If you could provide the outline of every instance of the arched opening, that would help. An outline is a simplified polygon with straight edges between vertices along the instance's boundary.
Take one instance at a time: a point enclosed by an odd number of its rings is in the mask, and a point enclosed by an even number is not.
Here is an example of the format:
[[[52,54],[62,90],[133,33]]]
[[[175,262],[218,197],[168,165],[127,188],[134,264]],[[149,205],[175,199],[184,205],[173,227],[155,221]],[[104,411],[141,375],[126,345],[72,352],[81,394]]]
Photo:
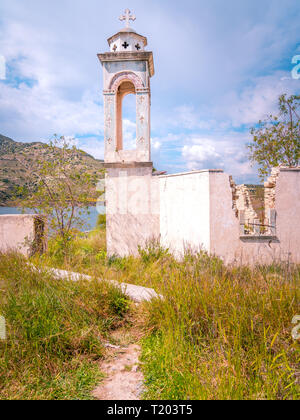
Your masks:
[[[117,150],[131,150],[136,148],[136,101],[135,88],[134,84],[130,81],[124,80],[119,86],[117,92],[117,107],[116,130]]]
[[[131,93],[123,96],[122,109],[122,126],[123,150],[132,150],[136,149],[136,95]]]

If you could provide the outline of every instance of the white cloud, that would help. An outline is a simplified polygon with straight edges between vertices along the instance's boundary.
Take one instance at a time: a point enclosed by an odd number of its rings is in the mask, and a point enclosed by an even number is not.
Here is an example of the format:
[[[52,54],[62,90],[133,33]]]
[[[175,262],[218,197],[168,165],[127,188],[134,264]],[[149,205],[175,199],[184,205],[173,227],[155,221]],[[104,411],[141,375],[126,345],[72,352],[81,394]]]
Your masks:
[[[103,131],[103,112],[102,107],[97,104],[91,95],[87,93],[78,101],[71,101],[62,97],[53,90],[44,88],[39,85],[35,85],[31,88],[24,84],[15,87],[5,84],[1,84],[0,97],[0,109],[2,110],[0,117],[1,131],[5,134],[10,135],[19,140],[29,139],[34,140],[45,140],[55,133],[67,135],[93,134],[101,134]]]
[[[287,73],[281,72],[276,72],[271,75],[257,78],[252,80],[251,86],[243,88],[240,93],[233,91],[224,96],[215,107],[215,114],[221,118],[229,120],[234,127],[238,127],[244,124],[247,125],[251,125],[256,123],[261,119],[265,118],[269,113],[277,112],[278,108],[278,96],[284,93],[291,94],[300,89],[300,86],[296,85],[295,80],[287,76]]]
[[[211,141],[206,139],[202,139],[201,142],[203,144],[198,144],[190,146],[185,145],[182,150],[182,154],[183,158],[187,160],[190,169],[196,169],[193,165],[201,164],[206,161],[220,159],[221,155],[217,153],[215,145]]]
[[[152,141],[152,148],[157,151],[158,150],[161,148],[161,142],[157,140],[153,140],[155,141]]]
[[[136,147],[136,124],[132,121],[128,119],[124,118],[123,119],[123,146],[124,150],[134,150]]]
[[[77,139],[77,146],[82,150],[86,152],[97,159],[104,159],[104,141],[100,140],[96,137],[86,137],[88,138],[83,138]]]
[[[233,132],[213,137],[191,136],[185,139],[185,144],[182,148],[182,157],[184,160],[188,170],[213,169],[223,168],[228,173],[233,175],[239,178],[247,175],[250,176],[254,179],[256,174],[254,169],[252,168],[248,159],[245,144],[250,138],[244,134]]]
[[[208,120],[210,119],[205,120],[201,119],[201,112],[193,106],[187,105],[181,105],[183,106],[176,107],[172,113],[172,117],[169,117],[168,124],[172,126],[189,129],[190,130],[195,129],[204,130],[208,130],[212,128],[216,124],[216,120]]]
[[[83,71],[83,66],[80,60],[75,64],[73,55],[75,48],[64,48],[61,44],[61,36],[57,33],[53,33],[46,28],[42,30],[36,25],[32,26],[25,22],[6,19],[1,27],[2,31],[0,35],[0,50],[7,60],[7,80],[0,82],[0,118],[1,132],[18,140],[47,140],[55,133],[69,135],[74,133],[78,135],[87,134],[100,135],[103,131],[103,110],[98,101],[102,100],[101,93],[87,82],[88,74]]]

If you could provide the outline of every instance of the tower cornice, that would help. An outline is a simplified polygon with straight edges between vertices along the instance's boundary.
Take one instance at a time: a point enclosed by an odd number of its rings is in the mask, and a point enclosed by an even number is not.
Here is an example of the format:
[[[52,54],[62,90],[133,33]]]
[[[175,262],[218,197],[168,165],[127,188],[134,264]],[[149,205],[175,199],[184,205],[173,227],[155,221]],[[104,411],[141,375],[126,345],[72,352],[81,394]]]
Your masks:
[[[147,61],[149,65],[149,73],[151,78],[155,73],[154,66],[153,53],[148,51],[142,51],[140,52],[110,52],[98,54],[97,55],[101,63],[107,62],[132,61]]]

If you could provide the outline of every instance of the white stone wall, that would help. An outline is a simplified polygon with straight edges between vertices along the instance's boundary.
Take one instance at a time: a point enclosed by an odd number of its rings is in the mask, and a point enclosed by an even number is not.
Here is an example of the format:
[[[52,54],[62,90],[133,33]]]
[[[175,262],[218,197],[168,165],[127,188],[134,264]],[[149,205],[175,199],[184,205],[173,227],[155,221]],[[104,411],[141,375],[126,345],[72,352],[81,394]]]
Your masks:
[[[160,222],[161,244],[169,249],[177,255],[181,255],[184,251],[186,247],[196,250],[202,249],[210,250],[210,208],[209,185],[209,171],[196,171],[194,172],[181,174],[161,176],[159,178],[160,190]]]

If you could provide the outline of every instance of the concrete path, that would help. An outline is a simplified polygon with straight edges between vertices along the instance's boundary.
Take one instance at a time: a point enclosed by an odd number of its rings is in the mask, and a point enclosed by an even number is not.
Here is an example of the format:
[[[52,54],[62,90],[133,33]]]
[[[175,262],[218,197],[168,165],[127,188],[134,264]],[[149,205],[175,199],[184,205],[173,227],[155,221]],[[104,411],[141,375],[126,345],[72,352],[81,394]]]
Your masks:
[[[125,283],[120,283],[116,281],[112,280],[104,280],[111,283],[117,287],[120,287],[123,293],[127,295],[132,300],[139,303],[143,301],[149,301],[154,298],[163,298],[162,296],[156,293],[154,289]],[[68,279],[74,281],[78,281],[82,279],[90,281],[93,280],[91,276],[59,269],[47,268],[46,270],[51,273],[55,277],[61,279]]]

